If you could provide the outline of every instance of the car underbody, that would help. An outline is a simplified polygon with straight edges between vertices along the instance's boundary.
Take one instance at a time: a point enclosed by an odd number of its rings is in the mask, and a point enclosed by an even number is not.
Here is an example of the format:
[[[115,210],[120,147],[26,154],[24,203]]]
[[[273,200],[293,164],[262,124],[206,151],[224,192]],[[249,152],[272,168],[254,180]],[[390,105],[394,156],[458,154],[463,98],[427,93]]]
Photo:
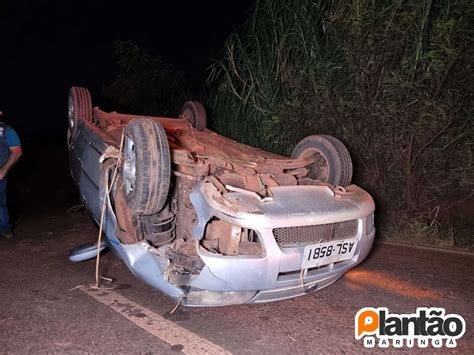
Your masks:
[[[108,244],[136,276],[183,304],[191,306],[209,306],[276,301],[302,295],[328,286],[365,258],[370,251],[375,233],[373,222],[374,203],[370,195],[355,185],[342,187],[313,178],[310,173],[315,165],[324,173],[325,167],[317,162],[322,158],[317,155],[287,158],[239,143],[206,129],[196,129],[185,116],[174,118],[152,117],[105,112],[96,107],[89,118],[76,117],[68,136],[72,177],[79,186],[81,197],[96,221],[100,220],[102,205],[106,206],[104,230]],[[157,121],[165,133],[169,147],[170,181],[164,202],[157,212],[149,214],[135,211],[127,199],[136,182],[130,178],[140,166],[135,162],[143,158],[135,153],[126,133],[126,126],[136,119]],[[156,166],[149,169],[145,178],[153,180],[162,167]],[[123,154],[133,156],[133,164],[128,163]],[[324,249],[328,253],[319,261],[319,252]]]

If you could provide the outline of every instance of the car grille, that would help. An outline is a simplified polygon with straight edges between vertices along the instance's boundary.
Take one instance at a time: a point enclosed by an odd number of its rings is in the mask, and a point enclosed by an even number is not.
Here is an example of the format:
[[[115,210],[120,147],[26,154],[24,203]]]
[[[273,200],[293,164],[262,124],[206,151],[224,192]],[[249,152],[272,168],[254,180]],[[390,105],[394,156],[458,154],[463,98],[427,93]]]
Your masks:
[[[301,246],[305,245],[344,239],[354,237],[357,233],[357,229],[358,221],[356,220],[347,221],[334,223],[315,225],[291,227],[277,228],[273,229],[273,234],[278,244],[283,247],[296,246]]]

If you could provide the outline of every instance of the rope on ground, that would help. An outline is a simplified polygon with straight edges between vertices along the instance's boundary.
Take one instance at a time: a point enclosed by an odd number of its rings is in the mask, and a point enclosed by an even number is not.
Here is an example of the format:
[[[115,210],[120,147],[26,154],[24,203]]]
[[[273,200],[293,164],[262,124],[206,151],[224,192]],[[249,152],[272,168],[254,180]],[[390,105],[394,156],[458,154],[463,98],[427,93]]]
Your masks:
[[[122,156],[122,152],[124,140],[124,130],[122,133],[119,150],[113,174],[110,183],[106,179],[102,206],[97,245],[96,265],[95,276],[95,285],[91,288],[100,288],[100,279],[106,280],[106,281],[110,282],[114,281],[112,279],[106,278],[99,275],[100,255],[100,247],[102,236],[103,231],[103,227],[107,205],[108,198],[116,179],[118,172],[119,167],[121,163]]]
[[[177,302],[177,303],[173,309],[169,312],[170,315],[174,313],[180,306],[183,298],[185,296],[183,295]]]

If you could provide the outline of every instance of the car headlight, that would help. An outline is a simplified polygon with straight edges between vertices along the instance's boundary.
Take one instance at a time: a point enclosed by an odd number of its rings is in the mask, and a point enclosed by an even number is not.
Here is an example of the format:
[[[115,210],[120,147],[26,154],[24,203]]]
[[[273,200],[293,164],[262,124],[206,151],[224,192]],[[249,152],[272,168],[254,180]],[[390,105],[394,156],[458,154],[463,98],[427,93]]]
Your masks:
[[[213,218],[206,226],[204,237],[201,242],[201,246],[208,251],[212,253],[220,254],[224,256],[264,256],[264,251],[258,234],[256,231],[231,224],[217,218]]]
[[[232,291],[222,292],[218,291],[200,290],[196,289],[190,291],[186,296],[186,297],[183,301],[184,304],[190,306],[220,306],[240,304],[246,303],[254,297],[256,293],[255,291],[250,291],[236,292]]]

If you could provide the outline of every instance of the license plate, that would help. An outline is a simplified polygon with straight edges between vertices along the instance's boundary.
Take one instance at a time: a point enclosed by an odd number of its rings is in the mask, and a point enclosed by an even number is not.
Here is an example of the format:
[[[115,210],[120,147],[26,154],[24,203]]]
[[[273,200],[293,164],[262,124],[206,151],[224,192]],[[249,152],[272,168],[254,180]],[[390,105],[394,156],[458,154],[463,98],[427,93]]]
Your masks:
[[[328,242],[312,245],[307,245],[305,248],[301,268],[304,269],[311,268],[336,262],[352,258],[355,252],[357,244],[357,238]]]

